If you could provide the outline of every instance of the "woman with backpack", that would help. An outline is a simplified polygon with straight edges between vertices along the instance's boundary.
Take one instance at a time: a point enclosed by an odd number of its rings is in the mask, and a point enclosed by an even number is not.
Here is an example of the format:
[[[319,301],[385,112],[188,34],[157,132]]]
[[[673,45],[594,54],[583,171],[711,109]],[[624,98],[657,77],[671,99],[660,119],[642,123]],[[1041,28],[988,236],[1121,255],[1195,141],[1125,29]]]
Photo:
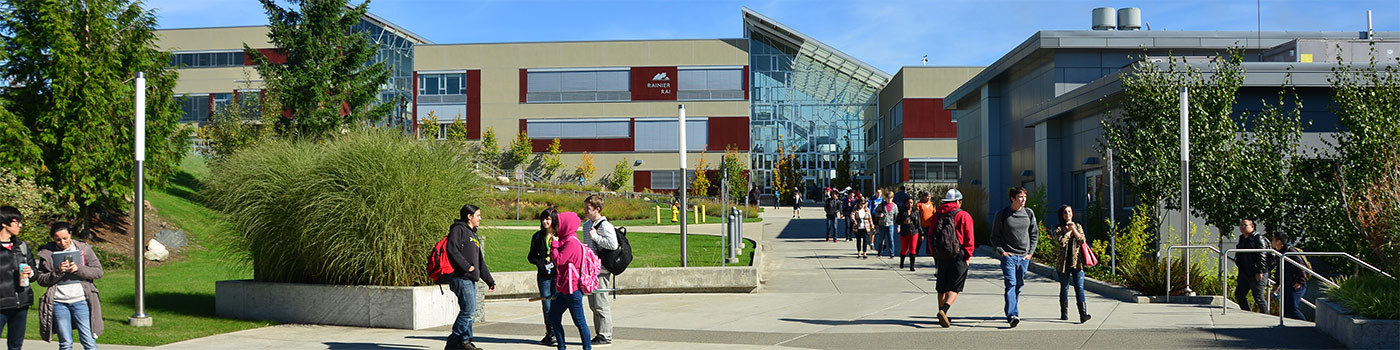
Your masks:
[[[561,350],[566,348],[565,333],[562,327],[562,317],[565,310],[569,312],[579,332],[581,341],[585,350],[591,350],[590,334],[583,305],[584,294],[597,289],[597,277],[601,269],[599,260],[590,250],[585,248],[575,232],[579,229],[581,221],[577,213],[571,212],[558,213],[557,228],[554,232],[554,240],[551,244],[551,255],[556,267],[555,292],[547,320],[547,327],[554,332],[557,348]]]
[[[852,216],[852,222],[855,232],[858,258],[863,259],[868,259],[867,252],[870,245],[871,232],[873,228],[873,221],[865,199],[858,199],[856,203]]]
[[[1062,205],[1059,209],[1059,217],[1061,222],[1051,233],[1051,238],[1057,242],[1056,259],[1056,266],[1061,286],[1059,296],[1061,311],[1060,320],[1068,320],[1068,290],[1072,284],[1076,295],[1081,324],[1091,318],[1086,309],[1086,300],[1084,292],[1084,269],[1087,263],[1087,257],[1082,254],[1082,246],[1087,242],[1083,227],[1073,221],[1073,209],[1068,205]]]
[[[898,229],[901,243],[900,268],[903,269],[906,255],[909,259],[909,271],[915,271],[914,263],[917,255],[918,243],[922,227],[919,213],[912,198],[909,198],[903,207],[905,210],[899,212],[896,217],[897,231]]]
[[[551,304],[554,293],[555,266],[551,257],[551,246],[558,228],[558,211],[553,208],[546,208],[537,217],[540,223],[540,230],[533,234],[527,259],[532,264],[537,267],[537,284],[542,307],[542,314],[547,321],[550,312]],[[546,320],[546,335],[537,343],[546,346],[554,346],[556,341],[554,332]]]

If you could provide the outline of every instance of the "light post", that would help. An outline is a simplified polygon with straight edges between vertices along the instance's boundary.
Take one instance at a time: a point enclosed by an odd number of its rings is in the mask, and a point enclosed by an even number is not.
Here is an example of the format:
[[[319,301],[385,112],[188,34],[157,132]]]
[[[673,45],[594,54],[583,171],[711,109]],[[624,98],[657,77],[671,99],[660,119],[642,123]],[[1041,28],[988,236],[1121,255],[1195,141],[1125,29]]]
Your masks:
[[[680,196],[679,204],[681,227],[680,225],[681,239],[681,263],[682,267],[688,267],[688,248],[687,243],[688,233],[687,208],[688,194],[687,158],[686,153],[687,149],[686,130],[686,111],[684,105],[680,103],[679,108],[679,119],[678,123],[679,137],[679,158]]]
[[[1189,93],[1188,88],[1183,86],[1179,89],[1180,107],[1180,127],[1182,192],[1181,193],[1182,228],[1183,244],[1189,245],[1190,225],[1190,198],[1189,193],[1190,189],[1189,172],[1189,105],[1188,101]],[[1190,286],[1189,275],[1186,279],[1185,295],[1190,296],[1194,294]],[[1189,252],[1183,252],[1183,258],[1185,266],[1190,269]],[[1170,264],[1170,255],[1167,262]]]
[[[135,175],[135,190],[134,233],[135,241],[134,246],[136,263],[135,272],[135,313],[129,317],[129,325],[137,327],[148,327],[153,325],[153,320],[145,313],[144,292],[144,178],[145,142],[145,114],[146,84],[144,72],[137,72],[135,86]]]

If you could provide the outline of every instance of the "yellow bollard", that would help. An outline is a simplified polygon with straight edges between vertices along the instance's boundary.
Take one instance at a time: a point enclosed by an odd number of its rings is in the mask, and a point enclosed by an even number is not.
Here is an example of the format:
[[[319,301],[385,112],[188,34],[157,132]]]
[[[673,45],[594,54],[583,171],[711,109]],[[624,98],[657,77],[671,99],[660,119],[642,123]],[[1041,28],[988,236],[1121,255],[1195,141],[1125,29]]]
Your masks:
[[[658,204],[656,207],[655,205],[655,216],[656,224],[660,225],[661,221],[661,208]]]
[[[707,217],[705,216],[706,212],[705,207],[706,206],[702,205],[700,207],[700,212],[701,222],[703,223],[707,223]]]

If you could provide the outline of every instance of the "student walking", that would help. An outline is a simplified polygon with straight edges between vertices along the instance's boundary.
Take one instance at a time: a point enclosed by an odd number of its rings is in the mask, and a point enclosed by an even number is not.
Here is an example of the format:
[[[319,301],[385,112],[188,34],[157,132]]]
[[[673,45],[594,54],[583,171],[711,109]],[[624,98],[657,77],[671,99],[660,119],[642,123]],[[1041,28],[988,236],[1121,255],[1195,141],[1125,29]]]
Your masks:
[[[793,218],[800,218],[801,196],[800,192],[795,189],[793,196]]]
[[[900,237],[901,245],[900,258],[900,268],[903,270],[905,258],[908,257],[909,261],[909,271],[915,271],[915,259],[917,255],[917,249],[922,228],[918,212],[916,210],[912,199],[906,199],[906,206],[907,210],[899,212],[896,218],[898,232]]]
[[[545,336],[537,343],[546,346],[554,346],[556,342],[555,333],[548,321],[555,289],[554,282],[556,275],[555,270],[556,266],[551,257],[552,244],[559,228],[558,212],[553,208],[547,208],[537,215],[537,219],[540,223],[540,230],[533,234],[531,238],[530,249],[526,259],[537,268],[537,284],[542,307],[542,313],[546,322]]]
[[[472,329],[477,310],[477,291],[476,282],[484,279],[490,291],[494,291],[496,285],[486,264],[477,232],[482,216],[477,206],[466,204],[459,211],[460,218],[451,225],[447,239],[447,254],[453,266],[453,274],[441,277],[446,279],[452,291],[457,297],[460,310],[447,341],[447,349],[466,349],[471,350],[480,349],[472,342],[473,334]]]
[[[585,214],[588,221],[584,223],[585,232],[582,243],[596,255],[601,255],[602,250],[616,250],[620,247],[614,225],[603,215],[604,201],[602,197],[595,195],[591,195],[585,199]],[[613,338],[613,324],[609,299],[607,295],[615,286],[612,273],[603,268],[598,276],[598,289],[605,290],[588,294],[587,299],[592,312],[597,334],[591,341],[592,346],[606,346],[611,345]]]
[[[53,241],[39,248],[36,283],[48,288],[41,298],[39,320],[52,320],[40,323],[41,340],[50,341],[51,334],[58,333],[59,350],[69,350],[73,348],[73,329],[76,324],[80,342],[85,350],[97,350],[96,339],[104,330],[98,292],[92,281],[103,277],[103,268],[93,249],[88,244],[72,239],[70,232],[72,226],[66,222],[55,222],[50,227],[50,234]],[[54,258],[57,252],[64,252],[65,257],[61,259]]]
[[[1025,275],[1037,243],[1037,224],[1034,212],[1025,206],[1027,199],[1027,189],[1017,186],[1009,190],[1010,206],[999,211],[994,217],[990,240],[1000,261],[1005,285],[1005,306],[1004,311],[1008,322],[1013,329],[1020,323],[1018,301],[1025,282]]]
[[[852,221],[856,231],[855,233],[858,259],[868,259],[867,254],[871,232],[873,227],[871,215],[866,205],[866,200],[861,199],[857,201],[856,209],[853,213]]]
[[[890,193],[885,193],[882,203],[878,205],[878,209],[875,216],[878,224],[878,228],[879,241],[882,242],[881,249],[877,254],[887,254],[891,260],[897,250],[896,246],[899,242],[895,237],[894,229],[896,221],[897,211],[897,206],[892,202]]]
[[[916,206],[922,228],[922,232],[925,236],[921,238],[921,241],[928,242],[929,238],[927,235],[932,232],[931,225],[933,225],[934,217],[937,211],[936,204],[932,202],[931,195],[927,192],[921,192],[919,196],[920,200]],[[917,248],[924,248],[926,254],[932,254],[924,247]]]
[[[1276,287],[1280,288],[1286,299],[1282,306],[1284,316],[1300,320],[1307,320],[1300,310],[1299,305],[1307,289],[1305,285],[1311,276],[1306,272],[1293,263],[1284,262],[1283,266],[1276,267],[1274,271],[1274,278],[1282,283]],[[1272,232],[1271,237],[1271,245],[1273,249],[1281,253],[1296,252],[1301,252],[1302,250],[1291,245],[1287,244],[1287,236],[1281,232]],[[1303,256],[1286,256],[1286,258],[1304,266],[1311,270],[1313,265]],[[1279,270],[1284,272],[1282,279],[1277,275]]]
[[[951,324],[947,312],[964,288],[974,247],[974,226],[971,214],[961,209],[963,196],[959,190],[951,189],[946,192],[938,211],[937,232],[931,234],[939,241],[956,239],[957,250],[940,251],[940,247],[934,247],[936,269],[936,290],[938,294],[939,307],[938,318],[941,327],[948,328]],[[944,231],[951,229],[952,233]]]
[[[547,327],[554,332],[555,346],[561,350],[566,349],[566,337],[562,325],[562,315],[567,309],[579,332],[580,341],[585,350],[590,350],[595,342],[588,340],[590,333],[583,307],[584,290],[590,288],[599,288],[598,281],[592,272],[596,271],[601,272],[600,262],[594,261],[596,259],[578,238],[577,233],[581,220],[575,212],[558,213],[558,222],[551,245],[551,256],[557,269],[554,287],[554,299],[546,319]]]
[[[833,242],[837,242],[836,235],[839,229],[839,223],[838,221],[841,215],[841,203],[837,192],[833,191],[828,191],[829,195],[824,204],[824,208],[826,215],[827,224],[826,235],[826,240]]]
[[[1246,300],[1246,295],[1252,294],[1255,307],[1253,311],[1264,313],[1270,313],[1270,304],[1267,297],[1267,281],[1264,274],[1270,270],[1269,256],[1262,253],[1238,253],[1236,261],[1238,272],[1234,296],[1241,309],[1249,311],[1251,306]],[[1250,219],[1242,219],[1239,225],[1240,238],[1236,246],[1237,249],[1263,249],[1267,247],[1266,238],[1256,232],[1254,220]]]
[[[1062,205],[1058,212],[1060,223],[1051,233],[1051,239],[1057,243],[1056,256],[1056,268],[1061,286],[1059,294],[1060,308],[1060,320],[1068,320],[1068,291],[1070,287],[1074,287],[1081,324],[1092,318],[1087,312],[1084,290],[1084,269],[1087,263],[1087,257],[1083,255],[1081,247],[1087,242],[1083,227],[1073,221],[1074,213],[1072,208],[1068,205]]]
[[[30,247],[18,237],[22,227],[23,216],[17,208],[10,206],[0,206],[0,249],[0,276],[0,328],[7,328],[7,348],[18,349],[22,347],[26,328],[27,312],[33,301],[33,292],[29,284],[36,279],[35,271],[31,266],[36,265]]]
[[[848,242],[852,241],[852,235],[854,231],[853,218],[852,214],[854,210],[856,195],[848,186],[843,192],[842,205],[842,217],[845,218],[844,236],[846,241]]]

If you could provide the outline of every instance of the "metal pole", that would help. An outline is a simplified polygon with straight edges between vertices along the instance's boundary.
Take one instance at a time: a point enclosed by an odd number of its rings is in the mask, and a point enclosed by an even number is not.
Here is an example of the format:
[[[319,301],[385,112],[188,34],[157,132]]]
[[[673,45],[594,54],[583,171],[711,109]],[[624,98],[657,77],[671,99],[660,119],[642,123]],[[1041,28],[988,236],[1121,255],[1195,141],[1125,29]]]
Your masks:
[[[1189,106],[1188,99],[1189,95],[1188,88],[1183,86],[1179,89],[1180,107],[1180,121],[1181,167],[1182,185],[1181,196],[1182,228],[1183,244],[1190,245],[1189,237],[1190,233],[1190,214],[1189,193],[1190,189],[1189,172]],[[1182,256],[1188,272],[1190,268],[1189,251]],[[1190,287],[1189,273],[1186,282],[1185,295],[1194,295]]]
[[[680,103],[679,108],[678,131],[679,129],[679,141],[680,189],[680,199],[679,204],[681,227],[680,225],[681,239],[681,263],[682,267],[688,267],[688,247],[687,243],[688,237],[687,210],[688,193],[687,158],[686,153],[687,149],[686,130],[686,113],[684,105]]]
[[[725,244],[729,230],[730,216],[727,210],[728,205],[727,182],[728,173],[722,160],[721,165],[721,207],[720,209],[722,226],[721,239],[721,258],[722,266],[726,266],[726,261],[724,253],[723,253],[727,246]]]
[[[1279,270],[1279,279],[1276,284],[1275,290],[1278,291],[1279,297],[1279,320],[1279,325],[1280,327],[1284,326],[1284,314],[1283,310],[1285,301],[1284,298],[1284,293],[1288,290],[1284,289],[1286,282],[1285,275],[1286,267],[1285,263],[1286,256],[1283,254],[1279,254],[1279,264],[1277,265]]]
[[[135,89],[135,163],[136,183],[135,193],[134,244],[136,265],[135,270],[135,312],[128,320],[130,325],[138,327],[148,327],[152,325],[152,320],[145,312],[144,289],[144,180],[145,140],[146,79],[143,72],[138,72],[136,76]]]
[[[1110,240],[1110,255],[1111,269],[1116,275],[1116,211],[1117,209],[1115,201],[1114,191],[1115,185],[1114,181],[1113,156],[1113,149],[1109,147],[1107,151],[1108,155],[1107,163],[1109,182],[1109,200]]]

